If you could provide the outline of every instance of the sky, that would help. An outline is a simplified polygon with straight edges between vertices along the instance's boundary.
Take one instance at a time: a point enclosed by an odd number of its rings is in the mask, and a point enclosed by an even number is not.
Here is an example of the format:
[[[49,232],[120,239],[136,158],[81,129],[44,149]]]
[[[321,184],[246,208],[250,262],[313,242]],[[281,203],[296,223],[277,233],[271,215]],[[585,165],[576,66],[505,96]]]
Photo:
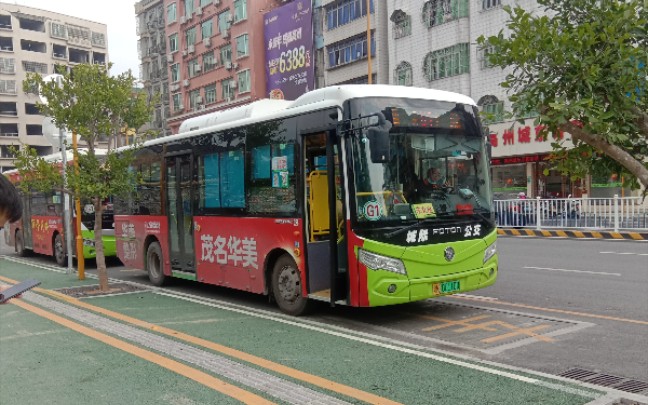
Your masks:
[[[106,24],[108,35],[108,58],[113,64],[110,75],[116,75],[131,69],[134,77],[139,78],[139,63],[137,51],[137,41],[135,13],[134,5],[136,1],[130,0],[7,0],[1,0],[5,3],[21,5],[59,13],[89,20],[100,23]]]

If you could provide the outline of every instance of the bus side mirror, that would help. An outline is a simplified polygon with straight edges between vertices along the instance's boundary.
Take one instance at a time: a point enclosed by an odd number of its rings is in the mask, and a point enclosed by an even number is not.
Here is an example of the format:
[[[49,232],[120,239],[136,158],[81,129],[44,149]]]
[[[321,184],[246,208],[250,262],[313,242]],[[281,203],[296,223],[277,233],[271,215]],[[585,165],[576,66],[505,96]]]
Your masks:
[[[374,163],[385,163],[389,162],[390,152],[389,131],[378,127],[372,127],[367,130],[367,137],[369,141],[371,160]]]

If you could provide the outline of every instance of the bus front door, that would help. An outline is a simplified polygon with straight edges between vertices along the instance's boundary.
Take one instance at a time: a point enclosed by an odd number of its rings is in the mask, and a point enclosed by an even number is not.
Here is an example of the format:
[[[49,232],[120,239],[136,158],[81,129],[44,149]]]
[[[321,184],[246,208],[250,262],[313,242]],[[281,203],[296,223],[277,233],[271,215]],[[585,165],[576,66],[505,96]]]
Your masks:
[[[192,169],[191,164],[191,154],[166,157],[166,210],[168,221],[170,253],[170,259],[172,271],[188,272],[195,273],[193,234],[193,218],[191,192]]]
[[[332,303],[340,299],[340,291],[345,291],[340,286],[340,279],[345,278],[340,274],[340,269],[344,269],[344,259],[337,256],[345,249],[338,249],[344,240],[343,236],[344,230],[341,223],[343,216],[341,183],[339,179],[338,146],[333,141],[329,132],[325,131],[304,136],[305,174],[307,197],[307,247],[308,289],[310,296],[314,298],[327,300]]]

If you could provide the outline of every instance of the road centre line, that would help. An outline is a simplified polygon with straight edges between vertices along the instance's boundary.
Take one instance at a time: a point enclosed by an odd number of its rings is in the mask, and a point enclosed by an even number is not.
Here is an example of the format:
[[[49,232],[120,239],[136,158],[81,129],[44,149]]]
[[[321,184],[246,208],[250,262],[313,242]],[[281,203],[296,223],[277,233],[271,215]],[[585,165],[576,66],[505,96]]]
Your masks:
[[[35,306],[27,303],[20,299],[15,299],[10,302],[28,311],[89,337],[167,369],[197,382],[223,394],[247,404],[271,404],[273,403],[253,393],[244,390],[196,369],[185,365],[181,363],[111,336],[105,334]]]
[[[607,254],[626,255],[647,256],[648,256],[648,253],[641,253],[627,252],[623,252],[605,251],[601,251],[600,254]]]
[[[621,276],[621,273],[598,272],[582,270],[565,269],[553,268],[541,267],[525,266],[522,268],[527,269],[544,270],[551,271],[568,272],[588,274],[607,276]]]

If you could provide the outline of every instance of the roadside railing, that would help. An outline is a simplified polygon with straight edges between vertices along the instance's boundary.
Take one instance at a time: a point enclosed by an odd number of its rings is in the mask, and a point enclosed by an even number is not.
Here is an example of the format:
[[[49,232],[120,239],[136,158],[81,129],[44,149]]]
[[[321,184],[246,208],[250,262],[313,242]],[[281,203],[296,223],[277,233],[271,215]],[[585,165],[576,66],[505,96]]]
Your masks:
[[[528,199],[494,200],[494,206],[498,227],[505,228],[516,228],[521,227],[534,228],[538,230],[557,228],[574,228],[596,230],[612,230],[616,232],[623,230],[648,230],[648,199],[644,202],[642,197],[619,197],[615,195],[613,198],[577,198],[555,199]]]

